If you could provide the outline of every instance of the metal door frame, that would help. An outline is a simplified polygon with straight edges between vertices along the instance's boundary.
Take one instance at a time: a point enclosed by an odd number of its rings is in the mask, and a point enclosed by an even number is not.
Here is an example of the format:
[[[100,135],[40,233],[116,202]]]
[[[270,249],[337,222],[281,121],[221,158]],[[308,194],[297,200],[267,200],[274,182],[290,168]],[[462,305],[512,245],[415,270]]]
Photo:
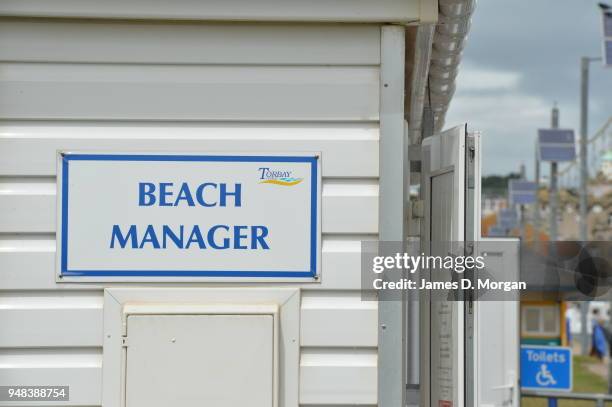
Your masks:
[[[431,187],[433,177],[451,170],[455,172],[453,183],[457,202],[461,202],[461,211],[455,214],[458,219],[450,219],[455,228],[452,233],[458,239],[466,242],[465,249],[468,255],[480,233],[480,177],[479,134],[468,134],[466,125],[461,125],[433,137],[424,140],[422,150],[422,168],[421,195],[424,200],[424,216],[421,233],[423,248],[427,255],[430,251],[432,223],[431,214]],[[473,299],[469,298],[457,307],[464,310],[459,327],[463,342],[462,353],[458,358],[457,374],[462,373],[458,381],[457,395],[460,407],[477,405],[475,372],[477,339],[474,334],[475,328]],[[431,407],[431,348],[430,344],[431,332],[431,303],[428,293],[422,293],[420,326],[422,334],[426,332],[426,338],[421,340],[421,407]],[[453,152],[444,151],[446,142],[456,143],[452,148]],[[455,141],[450,140],[453,136]]]

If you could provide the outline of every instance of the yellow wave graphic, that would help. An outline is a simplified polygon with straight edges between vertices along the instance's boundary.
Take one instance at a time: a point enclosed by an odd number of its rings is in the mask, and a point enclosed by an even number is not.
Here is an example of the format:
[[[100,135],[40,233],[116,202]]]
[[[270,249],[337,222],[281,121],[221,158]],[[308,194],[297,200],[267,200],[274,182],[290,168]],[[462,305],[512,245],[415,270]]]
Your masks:
[[[300,179],[292,181],[285,181],[273,179],[269,179],[271,180],[266,180],[259,182],[262,183],[273,184],[285,186],[292,186],[298,184],[303,181]]]

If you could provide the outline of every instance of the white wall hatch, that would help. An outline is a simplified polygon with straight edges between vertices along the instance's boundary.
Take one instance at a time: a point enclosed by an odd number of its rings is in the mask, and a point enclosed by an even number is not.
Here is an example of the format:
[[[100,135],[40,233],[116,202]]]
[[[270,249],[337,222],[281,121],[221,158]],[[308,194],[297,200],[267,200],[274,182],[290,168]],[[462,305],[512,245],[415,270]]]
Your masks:
[[[249,406],[256,407],[274,407],[274,322],[273,315],[131,315],[127,317],[126,376],[126,407],[206,406],[225,407]]]
[[[137,288],[106,288],[104,299],[104,328],[102,406],[107,407],[244,407],[298,407],[299,365],[300,290],[295,288],[202,288],[141,287]]]

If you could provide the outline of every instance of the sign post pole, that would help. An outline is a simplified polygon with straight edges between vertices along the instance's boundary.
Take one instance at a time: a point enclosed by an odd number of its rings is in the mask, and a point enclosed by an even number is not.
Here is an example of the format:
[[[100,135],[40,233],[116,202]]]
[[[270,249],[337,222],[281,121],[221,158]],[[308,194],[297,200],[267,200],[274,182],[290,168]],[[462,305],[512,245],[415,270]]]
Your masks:
[[[588,137],[588,94],[589,88],[588,84],[589,80],[589,58],[581,57],[581,95],[580,130],[580,184],[579,205],[580,217],[579,232],[580,240],[585,241],[588,239],[587,224],[587,204],[588,206],[587,197],[588,169],[587,163],[588,155],[587,149]]]
[[[589,74],[590,62],[602,60],[599,58],[581,57],[581,83],[580,116],[580,183],[579,206],[580,215],[579,234],[581,241],[588,241],[587,221],[588,207],[588,192],[587,188],[588,184],[588,151],[587,147],[588,143],[588,119],[589,85]]]
[[[536,145],[535,152],[536,150],[535,163],[535,173],[536,195],[536,200],[534,210],[534,247],[537,249],[538,242],[540,234],[540,206],[538,196],[540,184],[540,160],[538,148],[538,141],[536,137]]]
[[[591,62],[601,60],[601,58],[597,58],[581,57],[581,89],[580,112],[580,180],[579,203],[579,236],[581,241],[587,241],[589,237],[588,232],[588,164],[588,110],[589,86],[589,70]],[[581,321],[582,325],[581,332],[581,349],[582,355],[587,355],[589,350],[589,341],[587,329],[587,323],[588,301],[581,303]]]
[[[549,240],[553,242],[557,241],[558,237],[557,223],[558,205],[558,165],[557,161],[551,161],[550,180],[550,194],[549,198],[550,212],[550,223]],[[553,129],[558,129],[559,125],[559,110],[555,105],[552,110],[552,120],[551,124]]]
[[[521,237],[525,242],[527,238],[526,231],[526,225],[527,219],[525,205],[536,203],[537,206],[537,184],[534,182],[530,182],[524,179],[525,178],[509,180],[508,188],[509,194],[509,201],[512,208],[518,206],[520,219],[520,229]]]
[[[587,193],[588,175],[588,153],[587,149],[588,141],[588,110],[589,68],[590,58],[584,57],[581,60],[581,101],[580,105],[581,109],[580,114],[580,181],[579,204],[579,232],[580,240],[585,241],[588,239],[587,223],[588,203]],[[581,348],[581,352],[583,356],[588,355],[589,349],[589,341],[587,325],[588,302],[583,302],[580,304],[581,318],[581,330],[580,334]]]
[[[521,204],[520,207],[520,218],[521,234],[521,238],[523,242],[526,242],[526,229],[525,210],[525,206]]]

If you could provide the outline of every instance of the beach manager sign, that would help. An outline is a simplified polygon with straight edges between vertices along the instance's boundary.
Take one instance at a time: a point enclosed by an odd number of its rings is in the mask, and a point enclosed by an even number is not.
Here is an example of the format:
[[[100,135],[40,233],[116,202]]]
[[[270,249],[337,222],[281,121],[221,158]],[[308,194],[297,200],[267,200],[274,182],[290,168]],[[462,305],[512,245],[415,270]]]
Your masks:
[[[223,280],[248,279],[315,279],[318,275],[320,260],[320,160],[318,154],[300,155],[228,155],[120,154],[60,152],[58,158],[58,280],[157,280],[200,278]]]

